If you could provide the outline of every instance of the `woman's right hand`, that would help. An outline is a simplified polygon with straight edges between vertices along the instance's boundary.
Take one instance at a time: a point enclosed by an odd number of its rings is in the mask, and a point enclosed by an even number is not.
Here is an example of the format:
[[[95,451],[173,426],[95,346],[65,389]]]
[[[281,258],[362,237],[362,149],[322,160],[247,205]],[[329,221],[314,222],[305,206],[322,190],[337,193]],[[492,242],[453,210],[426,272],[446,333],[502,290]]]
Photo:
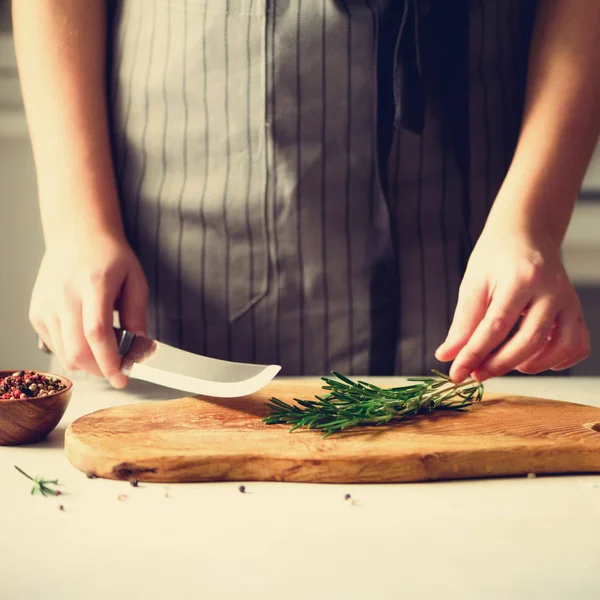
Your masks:
[[[121,327],[134,333],[145,335],[148,288],[140,263],[125,239],[121,236],[99,234],[77,242],[55,243],[48,247],[42,261],[32,295],[29,318],[40,338],[57,357],[66,370],[82,370],[106,378],[116,388],[125,387],[127,379],[120,371],[120,360],[116,337],[113,330],[113,311],[118,308]]]

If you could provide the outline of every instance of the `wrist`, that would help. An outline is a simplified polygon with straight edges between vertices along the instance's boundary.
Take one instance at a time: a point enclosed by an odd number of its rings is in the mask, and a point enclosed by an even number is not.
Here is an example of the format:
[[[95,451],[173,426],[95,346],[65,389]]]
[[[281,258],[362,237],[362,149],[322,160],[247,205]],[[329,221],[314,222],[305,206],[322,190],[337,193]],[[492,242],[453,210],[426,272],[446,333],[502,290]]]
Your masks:
[[[526,182],[514,186],[508,177],[494,202],[484,228],[525,236],[533,240],[541,240],[558,248],[562,245],[576,200],[564,196],[561,190],[553,191],[542,185],[528,187]]]
[[[125,235],[121,231],[110,228],[100,227],[87,227],[84,229],[69,226],[58,232],[49,232],[44,234],[45,247],[46,251],[52,253],[56,252],[63,253],[66,251],[71,252],[79,252],[81,248],[91,248],[99,246],[104,246],[108,242],[117,245],[128,245]]]
[[[61,246],[66,243],[101,238],[111,238],[125,241],[125,236],[116,186],[109,176],[103,182],[101,177],[92,177],[85,181],[78,177],[57,177],[52,180],[40,181],[39,190],[39,200],[42,225],[46,246]]]
[[[113,211],[108,211],[104,208],[94,204],[82,202],[80,207],[68,211],[52,210],[51,206],[41,211],[42,217],[42,226],[45,244],[47,249],[67,246],[93,243],[97,240],[105,240],[110,239],[119,243],[127,243],[120,213]]]

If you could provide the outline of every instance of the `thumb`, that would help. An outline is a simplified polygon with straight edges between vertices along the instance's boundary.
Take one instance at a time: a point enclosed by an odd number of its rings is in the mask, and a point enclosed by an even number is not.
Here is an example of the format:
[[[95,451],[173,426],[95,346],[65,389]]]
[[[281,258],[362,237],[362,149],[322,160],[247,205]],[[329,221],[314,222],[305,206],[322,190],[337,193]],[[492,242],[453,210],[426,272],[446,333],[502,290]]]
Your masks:
[[[147,316],[148,288],[146,280],[142,272],[132,269],[126,277],[123,283],[119,300],[119,318],[121,327],[137,335],[147,335]]]
[[[469,289],[459,294],[458,302],[448,334],[445,340],[438,348],[435,353],[435,357],[441,362],[446,362],[454,360],[462,348],[470,338],[478,325],[485,316],[487,308],[487,293],[486,286],[479,286],[475,289]]]

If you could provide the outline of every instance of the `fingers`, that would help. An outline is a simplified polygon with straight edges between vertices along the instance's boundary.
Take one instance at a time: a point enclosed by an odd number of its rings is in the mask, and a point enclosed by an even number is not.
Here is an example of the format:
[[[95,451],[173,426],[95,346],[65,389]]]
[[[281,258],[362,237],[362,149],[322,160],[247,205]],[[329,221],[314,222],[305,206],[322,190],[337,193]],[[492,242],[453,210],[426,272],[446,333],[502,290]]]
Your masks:
[[[119,355],[116,337],[113,329],[113,311],[117,292],[115,288],[117,284],[115,280],[111,280],[105,273],[93,277],[85,284],[82,299],[82,329],[90,349],[101,373],[106,377],[113,387],[124,388],[128,380],[120,371],[120,364],[121,360]]]
[[[42,343],[55,355],[62,367],[68,371],[76,371],[83,370],[98,376],[102,375],[83,332],[82,317],[82,308],[78,293],[66,284],[56,294],[52,302],[45,301],[32,303],[30,314],[30,320]]]
[[[470,291],[464,291],[466,288],[461,287],[457,305],[451,326],[445,341],[439,347],[435,353],[435,357],[442,362],[447,362],[455,359],[460,350],[462,349],[473,333],[486,313],[488,299],[487,288],[481,286],[476,293],[470,293]]]
[[[589,333],[581,314],[573,318],[561,313],[557,320],[558,325],[551,339],[540,352],[520,364],[516,368],[523,373],[536,374],[550,369],[556,371],[569,368],[588,357],[590,350],[590,344]]]
[[[48,338],[47,345],[53,352],[58,359],[63,368],[74,371],[78,369],[68,364],[62,338],[60,322],[57,318],[52,318],[45,322]]]
[[[102,373],[97,363],[86,339],[83,331],[81,302],[75,298],[71,298],[62,306],[60,321],[64,352],[65,354],[65,367],[69,370],[83,370],[98,376],[102,376]]]
[[[473,376],[479,381],[484,381],[489,378],[505,374],[517,368],[520,364],[538,354],[544,349],[553,330],[556,319],[556,311],[551,297],[547,297],[530,306],[525,312],[525,317],[522,322],[517,333],[496,352],[482,362],[474,371]]]
[[[513,287],[505,290],[498,290],[495,294],[485,315],[456,357],[450,371],[450,377],[454,382],[459,383],[463,381],[481,365],[488,357],[490,353],[504,341],[516,323],[528,303],[523,288]]]
[[[62,366],[66,368],[67,361],[63,345],[59,318],[55,316],[50,305],[46,303],[32,301],[29,313],[29,320],[33,328],[38,335],[40,340],[57,358]]]
[[[146,335],[147,329],[147,313],[148,291],[146,280],[142,273],[134,272],[126,279],[122,289],[119,301],[119,316],[121,327],[137,335]]]
[[[57,343],[53,341],[52,336],[45,324],[44,320],[37,316],[30,315],[30,321],[39,338],[39,348],[46,352],[50,352],[54,354],[62,365],[64,365],[64,353],[60,337],[55,334],[55,339],[58,337]],[[54,327],[53,330],[58,331],[59,327]],[[44,345],[46,349],[44,350]]]
[[[579,301],[560,259],[559,249],[554,242],[535,231],[506,228],[501,221],[491,221],[481,235],[469,260],[459,295],[457,310],[447,340],[439,347],[436,357],[441,361],[453,360],[450,376],[455,383],[463,382],[470,374],[481,381],[517,369],[524,372],[539,372],[543,370],[568,368],[589,354],[589,336],[582,318]],[[515,335],[511,334],[520,319],[519,328]]]
[[[147,284],[141,267],[131,249],[122,238],[100,233],[71,248],[68,244],[48,249],[42,261],[33,291],[30,309],[30,319],[41,340],[53,351],[63,366],[70,370],[83,370],[107,378],[114,387],[120,388],[126,386],[127,378],[120,372],[121,360],[113,327],[113,314],[121,288],[124,293],[121,299],[125,318],[123,325],[137,333],[145,333],[146,323]]]

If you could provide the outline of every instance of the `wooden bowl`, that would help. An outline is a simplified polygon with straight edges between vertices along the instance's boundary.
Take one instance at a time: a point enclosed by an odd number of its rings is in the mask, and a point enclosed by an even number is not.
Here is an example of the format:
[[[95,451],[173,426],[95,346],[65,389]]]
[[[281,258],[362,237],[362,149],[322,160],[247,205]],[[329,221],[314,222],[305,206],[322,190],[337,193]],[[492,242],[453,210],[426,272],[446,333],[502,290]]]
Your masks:
[[[33,397],[22,399],[10,399],[6,400],[0,399],[0,445],[17,445],[34,443],[42,440],[52,432],[61,420],[71,399],[73,383],[64,377],[50,373],[37,372],[43,375],[59,378],[67,387],[59,392],[47,396]],[[0,371],[0,379],[10,375],[16,371]]]

